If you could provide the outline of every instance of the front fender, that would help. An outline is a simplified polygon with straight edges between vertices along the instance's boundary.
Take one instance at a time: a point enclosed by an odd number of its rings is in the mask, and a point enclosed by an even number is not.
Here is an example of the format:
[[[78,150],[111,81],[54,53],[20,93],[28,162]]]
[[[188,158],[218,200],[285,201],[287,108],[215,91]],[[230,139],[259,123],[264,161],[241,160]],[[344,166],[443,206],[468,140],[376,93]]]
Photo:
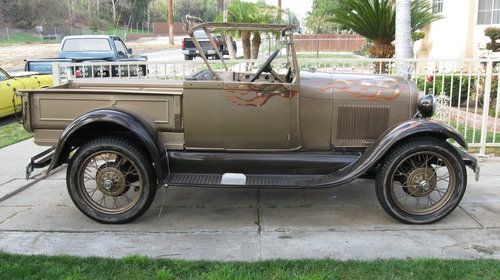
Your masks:
[[[405,140],[416,137],[433,137],[441,139],[445,141],[449,139],[453,139],[464,148],[467,148],[468,146],[464,138],[458,131],[447,125],[437,121],[426,119],[414,119],[399,124],[389,129],[372,144],[358,160],[336,173],[326,176],[322,180],[314,182],[305,182],[306,185],[318,187],[333,186],[346,183],[360,177],[378,164],[392,147]],[[472,168],[478,173],[477,163],[473,157],[469,155],[464,151],[458,150],[464,160],[465,164]]]
[[[429,119],[414,119],[399,124],[387,130],[371,147],[374,147],[375,144],[386,146],[413,135],[424,135],[437,137],[444,140],[453,139],[464,148],[467,149],[468,145],[464,137],[456,130],[452,127],[441,122]]]
[[[375,142],[368,148],[364,154],[358,161],[360,165],[356,168],[364,173],[370,168],[377,164],[390,149],[399,142],[409,138],[418,137],[433,137],[441,139],[445,141],[449,139],[453,139],[464,148],[467,149],[468,145],[464,137],[460,133],[450,126],[435,120],[425,119],[414,119],[399,124],[389,129]]]
[[[163,183],[169,172],[167,153],[162,138],[161,134],[156,128],[153,122],[146,117],[141,115],[121,109],[99,109],[84,114],[76,119],[70,124],[66,128],[61,135],[56,146],[49,168],[49,172],[67,161],[70,153],[74,148],[71,142],[72,138],[77,132],[89,125],[100,123],[104,123],[118,126],[133,134],[142,146],[144,146],[154,165],[155,171],[159,185]],[[96,131],[96,137],[102,135],[100,131]]]

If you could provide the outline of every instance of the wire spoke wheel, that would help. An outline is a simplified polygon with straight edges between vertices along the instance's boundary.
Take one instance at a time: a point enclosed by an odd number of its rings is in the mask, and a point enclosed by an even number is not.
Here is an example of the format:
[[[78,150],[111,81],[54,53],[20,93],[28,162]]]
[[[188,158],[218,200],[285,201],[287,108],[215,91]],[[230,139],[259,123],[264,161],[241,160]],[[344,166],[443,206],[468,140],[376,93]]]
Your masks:
[[[137,204],[140,199],[143,192],[143,179],[137,167],[131,159],[116,151],[111,151],[104,150],[92,154],[85,159],[78,175],[77,183],[83,199],[92,208],[100,212],[108,214],[117,214],[125,212],[129,210]]]
[[[445,158],[434,152],[427,151],[425,152],[419,152],[409,155],[399,163],[392,175],[391,186],[391,194],[396,204],[409,213],[419,215],[429,214],[441,208],[446,205],[454,191],[456,176],[450,162]]]
[[[383,209],[394,218],[404,223],[417,224],[427,224],[437,222],[450,214],[459,204],[465,192],[467,183],[467,175],[464,163],[457,149],[445,141],[430,137],[423,137],[418,139],[409,140],[394,148],[386,157],[380,168],[376,178],[376,191],[378,200]]]
[[[134,220],[147,211],[154,199],[157,187],[155,173],[150,159],[145,151],[139,148],[132,143],[119,137],[107,136],[93,139],[80,146],[75,153],[68,166],[66,179],[68,192],[76,207],[88,217],[98,222],[110,224],[126,223]]]

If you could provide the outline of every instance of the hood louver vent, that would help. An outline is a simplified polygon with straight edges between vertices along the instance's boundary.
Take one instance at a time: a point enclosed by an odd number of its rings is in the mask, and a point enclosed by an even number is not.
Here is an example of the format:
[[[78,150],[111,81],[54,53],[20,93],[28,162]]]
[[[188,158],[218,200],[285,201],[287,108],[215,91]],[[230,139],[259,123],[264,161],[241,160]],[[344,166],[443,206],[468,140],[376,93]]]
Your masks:
[[[373,141],[379,138],[380,135],[385,132],[388,126],[390,107],[388,106],[364,105],[338,105],[338,127],[337,140],[344,141],[358,140],[363,141]]]

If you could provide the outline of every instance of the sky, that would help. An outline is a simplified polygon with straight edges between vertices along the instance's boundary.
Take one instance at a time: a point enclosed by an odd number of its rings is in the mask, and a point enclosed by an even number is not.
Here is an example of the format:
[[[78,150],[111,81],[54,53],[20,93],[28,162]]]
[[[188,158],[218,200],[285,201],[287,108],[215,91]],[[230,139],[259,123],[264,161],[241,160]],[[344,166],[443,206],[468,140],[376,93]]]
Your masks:
[[[311,11],[312,7],[313,0],[282,0],[282,7],[283,9],[290,8],[297,16],[301,21],[306,18],[307,12]],[[278,0],[265,0],[266,3],[270,5],[277,5]],[[258,0],[248,0],[251,2],[255,2]]]

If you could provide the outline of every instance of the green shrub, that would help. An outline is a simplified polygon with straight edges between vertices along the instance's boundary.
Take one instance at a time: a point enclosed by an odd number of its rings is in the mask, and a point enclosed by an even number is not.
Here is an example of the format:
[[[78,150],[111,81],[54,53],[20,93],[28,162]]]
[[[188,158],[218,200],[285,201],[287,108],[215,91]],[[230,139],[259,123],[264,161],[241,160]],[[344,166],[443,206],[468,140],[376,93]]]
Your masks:
[[[461,80],[459,75],[455,74],[453,77],[448,75],[444,77],[444,88],[443,85],[443,76],[439,75],[435,76],[423,77],[419,77],[417,80],[417,86],[420,91],[424,91],[424,87],[427,95],[433,93],[438,96],[444,93],[446,96],[450,96],[452,93],[452,106],[458,106],[459,97],[460,95],[460,103],[465,103],[467,100],[467,95],[470,85],[470,95],[472,96],[476,89],[476,77],[471,77],[469,86],[469,76],[463,75]],[[453,90],[451,90],[452,86],[452,79],[453,81]]]
[[[500,49],[500,44],[496,42],[499,38],[500,40],[500,28],[494,27],[487,27],[484,32],[485,36],[489,37],[490,38],[490,42],[488,43],[487,44],[486,48],[494,52],[498,52]]]
[[[496,102],[498,94],[499,81],[499,77],[497,75],[493,75],[492,78],[491,86],[489,115],[492,117],[496,116],[495,115]],[[486,78],[482,76],[479,82],[479,96],[478,105],[479,103],[482,108],[484,104],[484,97],[483,99],[485,88],[485,84]]]

